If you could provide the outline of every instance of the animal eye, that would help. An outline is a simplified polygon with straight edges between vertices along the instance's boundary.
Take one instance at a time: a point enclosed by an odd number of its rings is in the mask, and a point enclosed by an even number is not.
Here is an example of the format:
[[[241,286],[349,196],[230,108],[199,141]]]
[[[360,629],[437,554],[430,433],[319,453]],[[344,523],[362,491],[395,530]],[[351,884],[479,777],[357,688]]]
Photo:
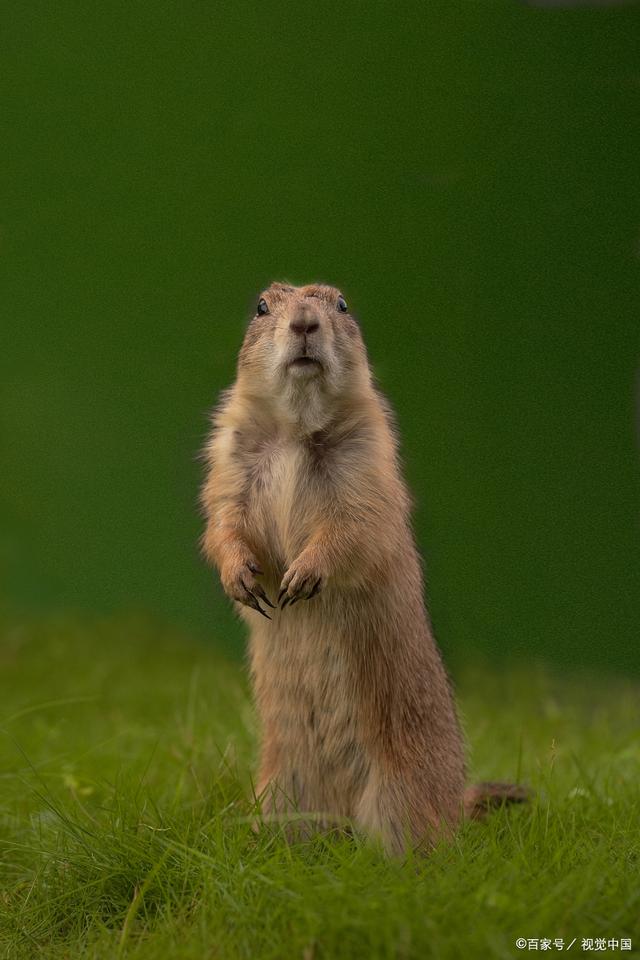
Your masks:
[[[337,302],[337,307],[340,312],[347,312],[348,308],[347,304],[343,296],[339,296]]]
[[[269,309],[266,300],[263,298],[261,298],[258,303],[257,308],[257,315],[264,315],[269,313]]]

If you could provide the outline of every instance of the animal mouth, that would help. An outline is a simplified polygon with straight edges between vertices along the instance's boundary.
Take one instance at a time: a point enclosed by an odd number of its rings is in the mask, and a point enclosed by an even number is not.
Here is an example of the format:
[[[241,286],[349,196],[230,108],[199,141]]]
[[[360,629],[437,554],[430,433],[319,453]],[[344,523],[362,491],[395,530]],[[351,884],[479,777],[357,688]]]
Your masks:
[[[312,367],[314,366],[321,367],[320,361],[315,358],[307,356],[301,356],[296,358],[295,358],[290,362],[289,366],[294,367],[300,368],[305,367]]]

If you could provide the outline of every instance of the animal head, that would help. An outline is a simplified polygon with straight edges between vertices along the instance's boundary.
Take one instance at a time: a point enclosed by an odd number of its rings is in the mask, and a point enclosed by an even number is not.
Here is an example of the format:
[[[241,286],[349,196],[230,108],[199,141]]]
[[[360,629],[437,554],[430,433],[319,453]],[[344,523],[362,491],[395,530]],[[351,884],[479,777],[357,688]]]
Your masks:
[[[308,403],[316,406],[346,398],[371,381],[365,349],[358,325],[351,314],[345,298],[339,290],[331,286],[318,284],[296,287],[280,283],[274,283],[258,297],[255,314],[249,324],[239,358],[239,373],[245,384],[251,383],[252,393],[262,393],[265,397],[276,398],[295,408]]]

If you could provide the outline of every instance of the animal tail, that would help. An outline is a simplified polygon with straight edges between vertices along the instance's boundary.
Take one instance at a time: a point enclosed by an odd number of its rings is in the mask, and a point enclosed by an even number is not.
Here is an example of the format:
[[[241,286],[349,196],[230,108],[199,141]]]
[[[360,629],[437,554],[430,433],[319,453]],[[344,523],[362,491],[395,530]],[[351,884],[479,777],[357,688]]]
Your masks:
[[[466,790],[464,796],[464,808],[465,818],[474,820],[483,819],[492,811],[506,805],[524,803],[531,799],[532,793],[528,788],[518,785],[499,782],[483,782],[469,786]]]

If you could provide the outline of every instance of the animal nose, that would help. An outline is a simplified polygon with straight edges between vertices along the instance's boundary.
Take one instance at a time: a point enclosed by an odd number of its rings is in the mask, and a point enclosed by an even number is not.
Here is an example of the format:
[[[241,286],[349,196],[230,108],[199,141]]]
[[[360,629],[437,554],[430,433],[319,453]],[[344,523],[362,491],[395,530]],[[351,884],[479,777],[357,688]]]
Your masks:
[[[308,334],[316,331],[319,327],[319,323],[316,315],[306,307],[302,307],[294,316],[290,322],[290,328],[294,333],[301,334]]]

